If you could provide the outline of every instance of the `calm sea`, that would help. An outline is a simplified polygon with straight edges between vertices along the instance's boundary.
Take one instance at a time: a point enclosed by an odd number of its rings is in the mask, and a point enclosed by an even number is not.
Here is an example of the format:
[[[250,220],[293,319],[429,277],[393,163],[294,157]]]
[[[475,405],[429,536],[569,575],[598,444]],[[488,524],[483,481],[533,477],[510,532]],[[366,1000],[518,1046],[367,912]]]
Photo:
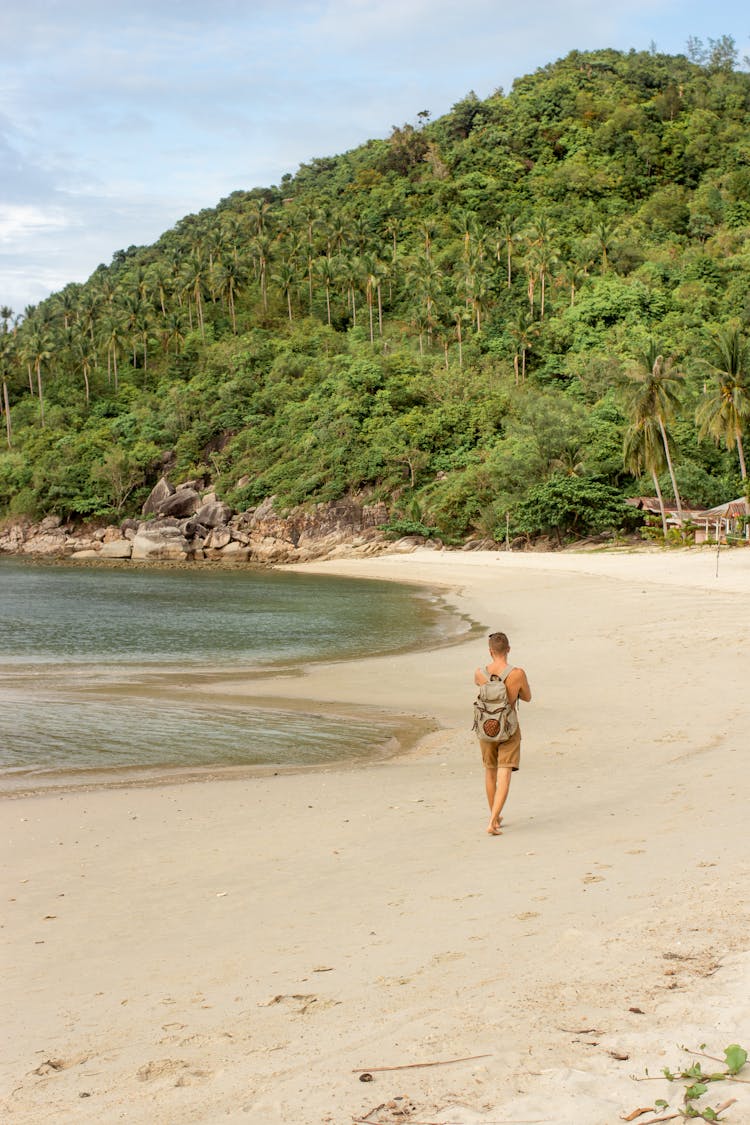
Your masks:
[[[313,661],[336,660],[415,647],[466,628],[433,595],[390,583],[263,570],[223,570],[204,568],[106,568],[0,560],[0,788],[34,787],[91,772],[260,765],[299,766],[368,756],[400,734],[397,721],[381,716],[310,714],[279,697],[256,707],[213,702],[198,690],[170,698],[169,683],[183,676],[193,683],[241,673],[256,677],[275,669],[290,672]]]

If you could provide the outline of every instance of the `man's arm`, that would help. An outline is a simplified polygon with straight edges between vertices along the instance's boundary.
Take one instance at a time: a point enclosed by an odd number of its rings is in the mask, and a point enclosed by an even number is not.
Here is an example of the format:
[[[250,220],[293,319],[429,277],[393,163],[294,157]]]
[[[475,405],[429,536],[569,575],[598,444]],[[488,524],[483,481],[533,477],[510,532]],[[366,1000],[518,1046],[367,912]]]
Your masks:
[[[488,677],[482,668],[476,668],[474,675],[474,681],[477,686],[480,686],[485,683],[489,682]]]
[[[511,703],[515,703],[517,699],[527,702],[531,701],[531,691],[525,671],[521,668],[516,667],[508,676],[506,680],[506,685]]]

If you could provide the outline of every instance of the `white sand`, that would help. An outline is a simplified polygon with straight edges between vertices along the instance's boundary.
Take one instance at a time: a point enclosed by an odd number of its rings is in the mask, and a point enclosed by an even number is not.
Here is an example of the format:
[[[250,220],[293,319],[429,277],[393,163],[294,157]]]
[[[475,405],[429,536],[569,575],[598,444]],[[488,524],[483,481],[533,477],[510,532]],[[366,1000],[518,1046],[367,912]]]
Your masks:
[[[0,801],[8,870],[4,873],[2,1120],[13,1122],[248,1122],[252,1125],[348,1125],[352,1122],[607,1124],[665,1097],[675,1113],[682,1086],[632,1079],[694,1061],[678,1045],[720,1056],[731,1042],[750,1048],[750,958],[748,888],[750,550],[721,554],[705,552],[519,555],[428,552],[314,566],[314,570],[424,582],[441,588],[484,629],[505,628],[531,682],[535,700],[522,710],[523,766],[513,780],[503,836],[488,838],[481,762],[469,729],[473,668],[484,660],[484,641],[475,638],[447,648],[312,669],[302,680],[206,686],[213,694],[275,692],[320,701],[367,703],[437,718],[443,728],[410,755],[368,766],[270,777],[48,795]],[[739,1100],[720,1117],[732,1125],[750,1123],[750,1085],[722,1082],[703,1101]],[[373,1070],[480,1055],[485,1057],[421,1069]],[[372,1068],[373,1082],[360,1083],[356,1068]]]

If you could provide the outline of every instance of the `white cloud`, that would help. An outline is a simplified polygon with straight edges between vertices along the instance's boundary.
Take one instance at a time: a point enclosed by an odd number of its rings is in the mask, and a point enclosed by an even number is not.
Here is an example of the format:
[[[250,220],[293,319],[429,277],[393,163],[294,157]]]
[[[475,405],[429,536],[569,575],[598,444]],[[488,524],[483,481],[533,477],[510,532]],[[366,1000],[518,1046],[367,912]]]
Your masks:
[[[0,202],[0,242],[22,247],[24,242],[28,239],[49,231],[57,231],[68,228],[71,224],[70,219],[61,208],[43,208],[32,205],[5,205]]]

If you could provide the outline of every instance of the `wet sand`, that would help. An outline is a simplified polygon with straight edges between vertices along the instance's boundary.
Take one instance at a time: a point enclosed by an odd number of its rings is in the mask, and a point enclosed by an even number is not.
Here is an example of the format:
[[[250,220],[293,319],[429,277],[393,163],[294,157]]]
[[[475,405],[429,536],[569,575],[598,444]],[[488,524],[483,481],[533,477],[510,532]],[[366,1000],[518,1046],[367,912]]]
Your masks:
[[[41,795],[0,801],[4,841],[3,1004],[2,1118],[15,1122],[250,1122],[254,1125],[347,1125],[354,1120],[456,1123],[538,1122],[553,1125],[604,1125],[662,1098],[678,1107],[683,1086],[633,1080],[694,1060],[678,1044],[720,1057],[729,1043],[750,1047],[750,961],[746,824],[749,791],[750,550],[721,554],[717,579],[715,551],[521,555],[429,552],[309,565],[307,569],[425,583],[436,588],[485,629],[503,628],[512,639],[511,659],[527,668],[535,700],[522,708],[522,768],[514,777],[502,837],[487,837],[482,768],[470,729],[473,667],[485,660],[484,642],[476,637],[446,648],[313,667],[304,678],[204,684],[205,697],[254,699],[252,693],[390,710],[431,730],[417,748],[400,757],[359,767],[206,782]],[[720,1083],[709,1089],[708,1104],[738,1099],[720,1118],[734,1125],[750,1121],[750,1085]]]

